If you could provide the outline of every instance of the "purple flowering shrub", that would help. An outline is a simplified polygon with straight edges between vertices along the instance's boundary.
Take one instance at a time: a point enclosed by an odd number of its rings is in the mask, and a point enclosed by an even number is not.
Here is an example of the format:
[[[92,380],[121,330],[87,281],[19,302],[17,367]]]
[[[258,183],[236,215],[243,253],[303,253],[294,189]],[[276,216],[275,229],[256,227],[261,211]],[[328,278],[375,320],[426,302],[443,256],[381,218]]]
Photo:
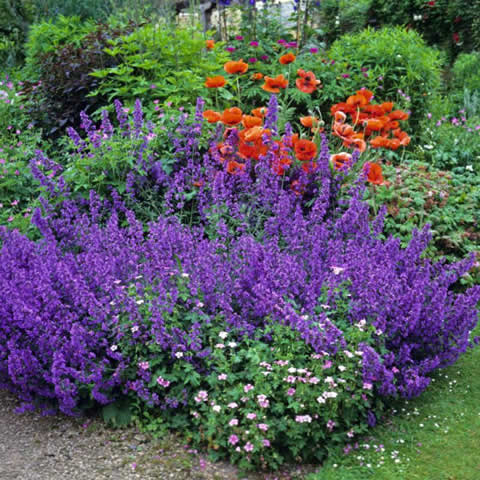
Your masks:
[[[295,163],[285,176],[275,175],[274,147],[255,164],[247,162],[243,173],[231,175],[215,147],[201,154],[201,101],[192,124],[180,123],[174,154],[165,163],[142,155],[139,166],[125,167],[124,173],[132,179],[132,192],[138,204],[139,180],[144,177],[159,189],[160,216],[145,226],[114,189],[106,200],[91,191],[89,199],[75,195],[74,178],[64,179],[64,168],[38,153],[34,171],[48,197],[32,218],[42,237],[36,242],[5,228],[1,231],[0,270],[0,383],[23,399],[23,408],[57,408],[72,415],[95,403],[102,405],[109,418],[137,416],[153,428],[155,417],[161,417],[168,427],[189,430],[192,440],[245,465],[275,467],[286,460],[315,460],[375,422],[381,398],[417,396],[428,386],[430,372],[452,363],[472,344],[471,332],[476,325],[480,286],[457,295],[449,287],[472,266],[473,258],[451,265],[434,263],[422,256],[430,237],[427,229],[415,233],[405,249],[396,238],[380,240],[384,211],[372,222],[363,195],[363,177],[346,194],[341,187],[345,172],[334,171],[330,165],[328,147],[325,137],[314,173],[306,173]],[[90,143],[94,144],[101,135],[83,118]],[[271,107],[266,123],[275,131],[275,109]],[[234,148],[237,136],[233,130],[224,142]],[[288,127],[282,141],[288,151],[290,134]],[[290,188],[294,180],[299,190]]]

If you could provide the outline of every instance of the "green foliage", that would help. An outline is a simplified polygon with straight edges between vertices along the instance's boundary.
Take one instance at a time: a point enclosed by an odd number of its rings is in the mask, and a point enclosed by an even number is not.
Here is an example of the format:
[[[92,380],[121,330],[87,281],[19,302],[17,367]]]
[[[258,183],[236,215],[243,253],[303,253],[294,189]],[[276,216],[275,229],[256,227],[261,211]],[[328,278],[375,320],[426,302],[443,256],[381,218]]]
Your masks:
[[[0,0],[0,65],[4,68],[12,68],[18,66],[23,61],[23,46],[27,33],[29,24],[33,18],[33,0]]]
[[[324,31],[325,38],[328,45],[344,34],[349,33],[355,33],[365,28],[368,24],[371,5],[373,0],[362,0],[353,2],[346,0],[325,0],[320,3],[318,11],[319,19]]]
[[[42,126],[47,136],[58,137],[66,127],[79,125],[81,111],[91,112],[106,104],[106,100],[102,96],[92,97],[87,96],[99,85],[99,79],[90,75],[96,68],[115,66],[115,59],[103,51],[109,44],[110,40],[119,36],[130,33],[135,27],[134,23],[105,25],[101,24],[95,25],[90,22],[81,23],[78,18],[69,19],[61,17],[58,23],[43,23],[35,29],[30,43],[27,67],[33,64],[33,69],[38,71],[40,84],[30,84],[28,89],[36,103],[30,113]],[[43,38],[48,35],[51,29],[53,42],[42,42]],[[70,28],[74,33],[69,35]]]
[[[377,31],[368,28],[358,34],[344,35],[333,44],[329,52],[330,57],[338,61],[343,61],[355,66],[362,65],[369,68],[375,78],[382,77],[381,83],[382,91],[381,97],[393,101],[399,100],[401,93],[411,100],[410,108],[412,113],[410,119],[412,125],[416,126],[427,110],[428,100],[440,87],[441,83],[440,70],[440,56],[437,51],[427,46],[420,36],[413,30],[407,30],[399,27],[393,28],[387,27]]]
[[[119,36],[110,40],[103,50],[110,60],[103,68],[96,68],[91,76],[99,80],[97,88],[91,93],[89,97],[105,97],[110,101],[116,97],[125,103],[131,103],[140,96],[146,103],[154,99],[158,99],[163,102],[171,102],[175,107],[195,103],[196,98],[203,92],[202,84],[209,73],[218,69],[228,58],[227,54],[218,49],[205,55],[205,37],[195,29],[187,28],[174,28],[162,23],[156,25],[148,24],[142,26],[127,36]]]
[[[428,2],[424,0],[404,0],[400,2],[393,0],[373,0],[370,12],[370,18],[375,25],[401,25],[415,28],[429,44],[438,46],[446,51],[450,58],[454,58],[457,54],[463,51],[471,51],[478,40],[478,34],[474,28],[480,14],[480,3],[467,0],[437,0],[433,2]]]
[[[41,146],[41,132],[35,129],[27,112],[28,101],[20,94],[21,85],[9,80],[0,81],[0,225],[5,225],[26,232],[30,223],[31,207],[38,195],[37,189],[30,172],[29,161],[33,156],[35,150]]]
[[[480,168],[477,166],[476,175],[473,169],[457,168],[452,173],[435,169],[427,164],[419,162],[408,162],[395,168],[390,166],[385,167],[384,178],[391,183],[387,186],[374,186],[369,189],[367,198],[373,208],[385,204],[388,212],[385,221],[384,236],[393,235],[401,240],[402,244],[406,245],[411,237],[412,230],[420,228],[430,223],[433,239],[427,250],[428,255],[437,259],[444,256],[450,261],[458,261],[472,253],[480,251],[480,236],[478,231],[480,196]],[[478,266],[462,279],[461,284],[471,285],[474,281],[478,282],[480,278],[480,270]]]
[[[473,52],[471,53],[463,53],[458,56],[452,68],[453,80],[453,86],[460,90],[467,88],[471,90],[480,90],[480,52]]]

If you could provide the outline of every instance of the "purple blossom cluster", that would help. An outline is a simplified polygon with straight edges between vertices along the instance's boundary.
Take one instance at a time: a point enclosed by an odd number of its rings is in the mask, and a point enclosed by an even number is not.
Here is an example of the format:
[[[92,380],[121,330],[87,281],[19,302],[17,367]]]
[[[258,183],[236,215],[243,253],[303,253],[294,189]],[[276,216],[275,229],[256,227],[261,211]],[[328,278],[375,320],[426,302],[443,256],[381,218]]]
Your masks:
[[[421,256],[430,238],[428,231],[415,232],[407,249],[395,238],[381,241],[382,214],[371,223],[361,181],[345,197],[339,189],[339,176],[330,168],[328,146],[324,137],[316,172],[307,174],[300,169],[287,172],[287,179],[298,179],[305,192],[299,196],[284,178],[272,174],[270,152],[254,164],[248,162],[242,175],[229,175],[215,147],[202,154],[200,147],[202,100],[192,125],[181,119],[174,140],[176,164],[170,173],[161,164],[141,166],[163,190],[165,211],[145,228],[114,191],[109,202],[92,193],[88,202],[67,196],[60,207],[37,210],[32,218],[42,237],[36,243],[15,231],[1,230],[0,271],[0,385],[18,394],[26,408],[56,404],[65,413],[73,414],[89,396],[103,405],[131,392],[150,405],[174,408],[208,399],[182,385],[179,395],[168,396],[174,385],[165,373],[151,374],[149,366],[162,357],[166,367],[187,361],[200,373],[211,352],[204,330],[217,322],[221,329],[239,336],[259,334],[272,320],[295,330],[316,353],[332,355],[348,347],[342,325],[359,325],[374,331],[369,341],[360,345],[364,384],[384,396],[417,396],[427,387],[431,371],[453,363],[472,342],[470,335],[478,320],[476,307],[480,297],[480,286],[457,295],[449,288],[472,266],[473,258],[453,265],[432,262]],[[116,105],[122,131],[139,137],[143,120],[139,101],[135,107],[133,128],[129,127],[121,105]],[[336,291],[346,285],[351,303],[340,325],[330,313],[338,309]],[[104,140],[85,115],[81,120],[92,143],[101,146]],[[37,171],[50,192],[65,191],[60,169],[56,169],[57,189]],[[198,312],[192,320],[174,321],[179,305],[187,312]],[[134,351],[147,344],[150,349],[132,365]],[[107,138],[115,134],[105,115],[102,128]],[[40,166],[54,167],[49,160],[38,154]],[[225,141],[235,145],[235,132]],[[305,415],[298,422],[310,422]]]

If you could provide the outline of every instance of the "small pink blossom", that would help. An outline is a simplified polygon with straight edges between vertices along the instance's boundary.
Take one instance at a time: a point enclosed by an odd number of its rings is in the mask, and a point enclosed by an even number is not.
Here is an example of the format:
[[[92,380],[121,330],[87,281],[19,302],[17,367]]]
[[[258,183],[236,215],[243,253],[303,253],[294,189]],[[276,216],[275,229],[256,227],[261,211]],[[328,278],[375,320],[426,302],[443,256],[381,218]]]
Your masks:
[[[246,415],[247,419],[251,420],[256,419],[257,415],[254,413],[249,413]]]
[[[232,445],[236,445],[238,443],[239,439],[237,435],[233,434],[229,436],[228,442]]]
[[[244,450],[248,452],[249,452],[253,451],[254,447],[254,446],[251,442],[247,442],[244,447]]]
[[[289,388],[287,391],[287,395],[289,396],[293,396],[294,395],[296,391],[295,388]]]
[[[229,426],[237,426],[239,422],[238,423],[238,419],[234,418],[229,421]]]
[[[244,386],[244,392],[247,393],[251,390],[254,389],[254,386],[250,384],[248,384]]]
[[[263,439],[262,442],[263,446],[266,447],[270,447],[271,445],[269,440],[267,439]]]
[[[263,431],[267,431],[269,427],[267,424],[261,423],[262,424],[257,424],[257,428],[258,428]]]

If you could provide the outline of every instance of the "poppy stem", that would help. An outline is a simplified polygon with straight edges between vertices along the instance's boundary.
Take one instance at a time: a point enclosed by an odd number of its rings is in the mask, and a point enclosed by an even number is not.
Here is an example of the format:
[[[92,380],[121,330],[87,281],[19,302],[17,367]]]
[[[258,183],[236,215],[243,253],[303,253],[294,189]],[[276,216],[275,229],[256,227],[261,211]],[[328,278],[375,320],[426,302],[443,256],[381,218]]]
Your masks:
[[[241,105],[241,101],[240,88],[239,78],[237,75],[237,96],[238,106],[240,109]]]

